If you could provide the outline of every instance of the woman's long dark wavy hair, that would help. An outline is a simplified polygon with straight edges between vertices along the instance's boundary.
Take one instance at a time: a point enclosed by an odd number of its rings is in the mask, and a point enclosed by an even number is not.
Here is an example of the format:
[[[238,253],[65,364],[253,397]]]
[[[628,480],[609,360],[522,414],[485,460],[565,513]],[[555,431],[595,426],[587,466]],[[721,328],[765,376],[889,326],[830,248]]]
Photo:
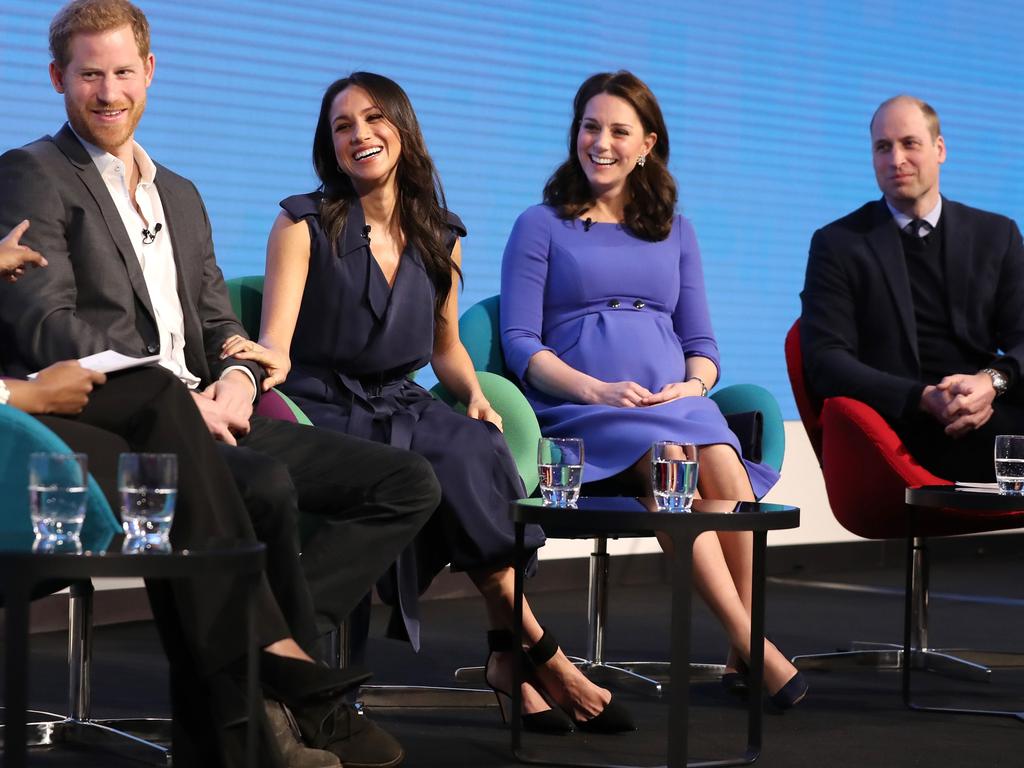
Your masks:
[[[614,73],[598,73],[586,79],[575,95],[573,119],[569,131],[569,152],[567,160],[556,170],[545,185],[543,197],[544,203],[555,208],[560,218],[575,219],[594,205],[594,195],[578,158],[577,147],[579,131],[587,103],[596,95],[606,93],[623,99],[635,109],[645,133],[656,133],[656,143],[646,158],[645,166],[634,169],[627,178],[626,189],[628,197],[624,212],[624,223],[633,234],[647,241],[660,241],[666,239],[671,231],[677,199],[677,186],[667,167],[669,156],[669,137],[662,113],[654,95],[647,85],[629,71],[621,70]]]
[[[351,180],[339,167],[333,144],[330,110],[336,96],[351,85],[363,88],[388,122],[397,130],[401,144],[401,154],[396,168],[397,200],[396,204],[400,224],[408,242],[418,250],[435,291],[434,323],[439,329],[444,323],[443,310],[451,290],[453,270],[461,278],[461,273],[446,245],[448,231],[446,201],[437,171],[429,154],[411,102],[402,88],[389,78],[369,72],[354,72],[331,84],[324,94],[313,140],[313,163],[323,194],[321,205],[322,225],[332,244],[336,244],[344,228],[349,207],[358,196]]]

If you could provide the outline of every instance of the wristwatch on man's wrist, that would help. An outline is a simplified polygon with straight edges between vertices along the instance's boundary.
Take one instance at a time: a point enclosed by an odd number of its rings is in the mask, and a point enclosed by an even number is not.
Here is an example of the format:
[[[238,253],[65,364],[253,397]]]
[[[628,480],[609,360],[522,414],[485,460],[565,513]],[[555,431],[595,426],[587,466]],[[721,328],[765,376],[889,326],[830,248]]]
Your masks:
[[[988,374],[991,379],[997,397],[1003,395],[1007,390],[1009,385],[1009,381],[1006,375],[1002,372],[993,368],[984,368],[980,372]]]

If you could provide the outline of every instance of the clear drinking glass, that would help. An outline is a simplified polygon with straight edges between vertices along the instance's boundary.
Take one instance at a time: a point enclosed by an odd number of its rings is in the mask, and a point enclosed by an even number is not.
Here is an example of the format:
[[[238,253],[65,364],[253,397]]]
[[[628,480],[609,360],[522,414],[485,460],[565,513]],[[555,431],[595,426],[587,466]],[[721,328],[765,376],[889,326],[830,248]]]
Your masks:
[[[119,456],[118,469],[118,483],[122,501],[121,516],[124,529],[127,537],[124,543],[124,551],[139,552],[169,552],[171,548],[169,537],[173,520],[177,488],[177,458],[175,454],[141,453],[124,453]]]
[[[37,541],[45,544],[46,549],[54,551],[80,551],[80,535],[85,515],[86,493],[88,479],[87,456],[80,453],[31,453],[29,459],[29,480],[30,514]]]
[[[538,468],[542,497],[546,506],[561,507],[575,507],[578,500],[582,478],[584,459],[583,440],[574,438],[540,438],[538,448]]]
[[[693,444],[670,441],[654,442],[652,448],[651,469],[652,487],[658,510],[672,512],[682,512],[689,511],[697,486],[698,473],[697,446]]]
[[[1000,493],[1004,495],[1024,495],[1024,435],[1000,435],[995,438],[994,458],[995,466],[995,475]]]

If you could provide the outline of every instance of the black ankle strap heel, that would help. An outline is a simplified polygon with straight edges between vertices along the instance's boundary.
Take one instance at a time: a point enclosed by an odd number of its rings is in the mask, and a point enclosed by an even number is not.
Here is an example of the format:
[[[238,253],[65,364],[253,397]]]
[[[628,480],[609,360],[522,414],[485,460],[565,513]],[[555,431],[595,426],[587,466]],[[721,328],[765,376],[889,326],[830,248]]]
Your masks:
[[[508,722],[509,713],[505,710],[511,705],[511,693],[498,687],[491,682],[488,675],[491,658],[494,653],[514,653],[514,663],[525,665],[525,655],[510,630],[489,630],[487,634],[489,652],[484,668],[484,680],[494,693],[498,702],[503,722]],[[573,723],[562,710],[553,707],[545,711],[523,714],[521,720],[524,730],[541,733],[558,734],[574,731]]]
[[[606,705],[602,711],[593,717],[585,720],[573,719],[574,726],[581,731],[605,734],[636,730],[636,726],[628,710],[612,698]],[[558,642],[550,631],[543,627],[543,634],[539,641],[525,652],[526,657],[534,667],[542,666],[550,660],[559,650]]]

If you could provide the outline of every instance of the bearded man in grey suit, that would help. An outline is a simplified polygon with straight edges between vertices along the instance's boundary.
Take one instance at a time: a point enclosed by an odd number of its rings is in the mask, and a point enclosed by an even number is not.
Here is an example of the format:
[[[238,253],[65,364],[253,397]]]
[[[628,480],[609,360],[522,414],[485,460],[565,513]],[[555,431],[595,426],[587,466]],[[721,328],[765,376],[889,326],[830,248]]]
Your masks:
[[[1009,218],[954,202],[939,193],[940,169],[946,158],[946,146],[935,109],[919,99],[905,95],[886,100],[870,119],[871,149],[876,178],[883,197],[818,230],[812,238],[802,299],[800,335],[808,384],[818,397],[848,396],[871,405],[892,425],[914,457],[931,472],[949,480],[991,481],[994,477],[993,445],[996,434],[1024,432],[1024,248],[1018,226]]]
[[[56,134],[0,156],[0,232],[27,218],[32,222],[23,242],[45,256],[49,267],[31,272],[0,291],[0,366],[14,376],[108,349],[134,356],[155,355],[185,386],[240,488],[259,536],[262,520],[294,519],[297,508],[322,520],[320,531],[305,545],[302,561],[318,613],[332,623],[344,618],[420,528],[439,501],[439,489],[428,464],[415,454],[337,434],[252,416],[253,406],[267,377],[259,365],[219,356],[223,341],[244,331],[234,316],[214,251],[207,212],[193,184],[153,161],[134,138],[155,68],[146,16],[126,0],[76,0],[60,10],[50,26],[51,82],[64,97],[68,121]],[[346,766],[392,766],[402,761],[401,746],[373,724],[323,696],[312,664],[293,665],[289,661],[310,661],[304,650],[291,640],[267,644],[261,667],[270,693],[291,705],[307,744],[335,752]],[[237,632],[189,643],[193,649],[238,643]],[[130,424],[133,414],[114,414],[102,426],[116,431],[118,418]],[[199,540],[174,542],[179,546],[201,545],[203,526],[188,526]],[[201,634],[204,628],[184,626],[184,634]],[[204,600],[203,589],[194,589],[190,599]],[[283,593],[302,592],[293,583]],[[292,627],[297,640],[311,642]],[[215,518],[223,510],[204,510]]]

